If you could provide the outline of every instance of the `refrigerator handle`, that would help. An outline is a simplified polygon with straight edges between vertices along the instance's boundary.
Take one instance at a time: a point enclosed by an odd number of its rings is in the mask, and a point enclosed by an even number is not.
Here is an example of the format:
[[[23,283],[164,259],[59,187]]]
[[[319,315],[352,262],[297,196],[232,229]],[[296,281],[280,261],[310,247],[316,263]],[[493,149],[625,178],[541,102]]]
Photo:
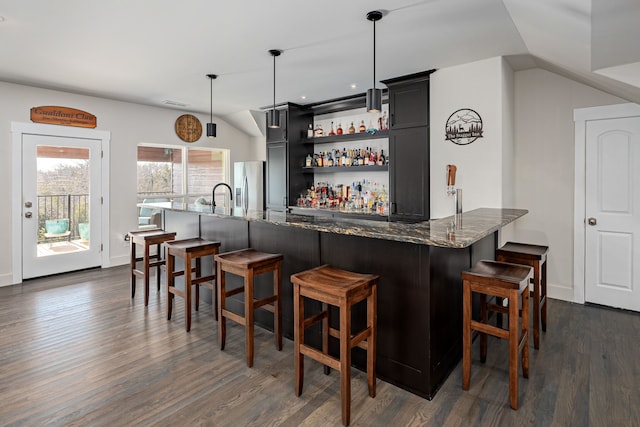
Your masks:
[[[248,179],[246,175],[244,176],[243,185],[243,207],[246,212],[248,209]]]

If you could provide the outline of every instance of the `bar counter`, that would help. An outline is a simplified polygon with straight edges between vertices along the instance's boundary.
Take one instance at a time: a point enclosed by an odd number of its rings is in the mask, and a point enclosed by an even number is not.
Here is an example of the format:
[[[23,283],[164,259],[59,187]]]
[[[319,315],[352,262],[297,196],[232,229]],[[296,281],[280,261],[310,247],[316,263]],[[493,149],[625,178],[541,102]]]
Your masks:
[[[482,259],[495,259],[499,230],[527,213],[527,210],[481,208],[453,217],[415,223],[388,222],[301,215],[271,211],[245,212],[207,206],[167,202],[146,204],[142,206],[163,210],[164,229],[178,232],[177,238],[200,237],[221,242],[221,252],[252,247],[256,250],[284,254],[282,279],[283,335],[293,339],[293,296],[289,278],[292,274],[324,264],[356,272],[380,275],[378,287],[378,338],[376,372],[379,378],[430,400],[462,357],[462,284],[460,273]],[[272,330],[273,316],[257,309],[255,319],[260,326]],[[353,324],[354,332],[363,326],[364,307],[355,306]],[[366,365],[364,352],[355,348],[352,360],[354,366],[363,369]],[[267,287],[271,277],[258,277],[256,281],[256,298],[262,298],[260,287]],[[242,300],[234,297],[229,300],[229,308],[240,313],[243,309]],[[320,333],[312,330],[307,341],[320,344]],[[309,313],[318,308],[308,300],[304,310]],[[228,276],[227,282],[232,286],[241,284],[232,276]],[[337,312],[332,318],[332,323],[338,319]],[[256,364],[260,356],[257,352]]]
[[[408,223],[383,221],[294,214],[274,211],[243,211],[239,209],[217,207],[212,210],[211,205],[200,205],[171,202],[139,204],[139,206],[168,211],[193,213],[212,217],[237,219],[252,222],[259,222],[323,232],[364,237],[435,246],[446,248],[465,248],[526,214],[528,210],[514,209],[480,208],[458,215],[434,220]]]

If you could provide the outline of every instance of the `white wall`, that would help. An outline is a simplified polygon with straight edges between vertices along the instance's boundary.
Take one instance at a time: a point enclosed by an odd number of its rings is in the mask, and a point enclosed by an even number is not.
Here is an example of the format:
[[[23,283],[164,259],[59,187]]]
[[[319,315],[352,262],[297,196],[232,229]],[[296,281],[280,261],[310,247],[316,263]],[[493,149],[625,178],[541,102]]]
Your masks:
[[[111,131],[110,188],[110,254],[111,266],[128,262],[128,248],[123,243],[123,234],[137,227],[136,188],[136,147],[140,143],[187,145],[176,136],[174,126],[176,118],[187,112],[153,107],[24,86],[0,82],[0,183],[0,200],[11,201],[12,174],[11,155],[11,122],[30,122],[30,109],[35,106],[56,105],[75,108],[89,112],[97,117],[97,129]],[[189,146],[201,146],[231,149],[231,162],[246,160],[264,160],[264,154],[258,158],[260,139],[254,139],[218,118],[213,118],[217,125],[217,138],[210,140],[205,136]],[[0,286],[10,284],[12,277],[11,241],[13,231],[11,227],[11,205],[3,202],[0,206],[0,235],[4,237],[0,243]],[[205,124],[209,119],[208,115],[195,114]]]
[[[431,218],[440,218],[454,214],[453,200],[446,195],[446,164],[453,164],[457,166],[456,187],[463,189],[463,210],[467,211],[481,207],[506,207],[504,198],[511,199],[512,187],[511,171],[509,167],[503,168],[503,157],[511,154],[513,128],[509,111],[513,98],[512,71],[502,58],[498,57],[462,65],[441,69],[432,74],[430,80],[430,150],[431,182],[430,186]],[[483,123],[483,137],[468,145],[457,145],[450,141],[445,141],[445,127],[447,120],[452,113],[461,108],[471,108],[481,116]]]
[[[531,69],[515,73],[515,192],[515,206],[529,210],[529,214],[514,223],[516,239],[525,242],[548,245],[550,249],[548,261],[548,293],[550,297],[573,301],[573,264],[574,260],[573,237],[574,163],[574,133],[573,110],[578,108],[623,103],[627,101],[541,69]]]

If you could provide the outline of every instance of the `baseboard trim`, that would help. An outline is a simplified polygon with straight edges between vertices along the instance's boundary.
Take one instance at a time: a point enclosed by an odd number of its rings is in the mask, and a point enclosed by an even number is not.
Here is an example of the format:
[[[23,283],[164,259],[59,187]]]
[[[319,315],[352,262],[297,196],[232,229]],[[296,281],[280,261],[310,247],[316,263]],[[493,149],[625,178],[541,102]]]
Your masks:
[[[105,267],[113,267],[128,264],[130,263],[130,256],[128,255],[121,255],[123,256],[112,257],[110,258],[110,262],[108,266],[102,266]]]
[[[547,283],[547,294],[549,298],[561,300],[569,302],[574,302],[574,292],[573,288],[568,288],[568,287],[551,284]]]
[[[7,273],[9,274],[4,274],[0,275],[0,287],[9,286],[14,284],[13,281],[13,274],[11,273]]]

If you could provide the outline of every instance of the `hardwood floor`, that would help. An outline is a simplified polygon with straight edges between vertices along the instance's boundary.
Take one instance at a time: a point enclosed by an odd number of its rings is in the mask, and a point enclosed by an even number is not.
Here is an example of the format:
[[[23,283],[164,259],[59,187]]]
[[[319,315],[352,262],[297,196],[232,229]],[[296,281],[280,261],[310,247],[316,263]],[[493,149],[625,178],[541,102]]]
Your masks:
[[[254,368],[245,367],[243,327],[229,323],[225,352],[217,348],[216,324],[209,305],[204,304],[194,316],[190,334],[184,331],[183,304],[176,304],[171,322],[166,320],[166,293],[152,291],[149,305],[145,310],[142,291],[131,301],[127,266],[87,271],[27,281],[22,285],[0,288],[0,425],[21,426],[120,426],[124,425],[307,426],[341,425],[339,379],[335,372],[326,377],[318,363],[306,358],[304,390],[299,399],[293,393],[293,343],[285,338],[283,352],[276,352],[272,333],[256,327]],[[466,426],[470,425],[541,426],[640,426],[640,318],[639,314],[549,300],[548,330],[541,338],[541,349],[531,350],[530,379],[520,378],[518,411],[509,408],[507,341],[489,338],[489,352],[486,364],[480,364],[477,339],[473,346],[471,387],[468,393],[462,390],[460,364],[431,402],[378,380],[376,399],[368,398],[365,374],[353,369],[351,425],[372,426]]]

